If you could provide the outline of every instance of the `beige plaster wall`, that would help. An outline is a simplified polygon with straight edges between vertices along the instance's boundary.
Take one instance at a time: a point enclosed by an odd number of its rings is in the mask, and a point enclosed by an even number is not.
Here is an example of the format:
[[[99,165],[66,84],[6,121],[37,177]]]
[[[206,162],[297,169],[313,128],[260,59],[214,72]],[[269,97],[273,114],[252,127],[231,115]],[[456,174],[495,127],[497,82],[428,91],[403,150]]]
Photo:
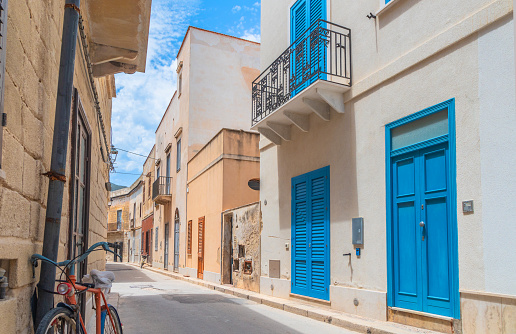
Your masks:
[[[174,250],[173,228],[174,214],[177,207],[180,215],[179,259],[178,268],[187,267],[186,246],[187,238],[186,229],[187,193],[188,161],[213,137],[224,127],[230,127],[247,129],[251,126],[247,111],[250,104],[251,81],[258,75],[259,44],[195,28],[190,26],[177,57],[178,73],[182,75],[182,87],[174,95],[156,132],[155,158],[161,161],[161,175],[164,176],[166,156],[164,150],[171,142],[171,170],[173,195],[170,204],[161,205],[155,209],[154,226],[158,226],[160,242],[164,236],[164,223],[171,222],[169,248]],[[181,137],[181,169],[176,173],[177,141]],[[152,257],[158,267],[164,267],[160,261],[163,251],[161,247]],[[170,262],[174,258],[169,256]]]
[[[3,129],[3,155],[2,168],[6,178],[0,178],[0,258],[3,263],[8,262],[9,286],[8,301],[0,301],[0,327],[10,333],[25,333],[31,331],[30,298],[40,271],[36,271],[36,279],[32,279],[32,270],[28,259],[32,253],[41,253],[47,200],[48,180],[40,174],[49,171],[51,155],[60,53],[62,22],[64,8],[61,2],[27,1],[9,1],[7,29],[5,89],[5,111],[8,115],[8,124]],[[106,240],[108,208],[108,193],[104,184],[109,181],[107,165],[101,160],[99,130],[84,59],[78,46],[76,53],[74,81],[86,115],[86,120],[91,128],[91,156],[89,232],[89,244]],[[107,137],[110,138],[111,98],[114,94],[114,77],[95,79]],[[66,182],[64,192],[58,260],[63,260],[67,257],[68,249],[69,205],[69,188]],[[91,255],[88,260],[88,269],[104,269],[105,257],[101,251]],[[66,177],[70,180],[70,152],[71,144],[69,141]],[[18,311],[13,319],[5,312],[7,306]]]
[[[220,129],[225,128],[249,130],[251,123],[248,110],[251,104],[251,83],[259,74],[260,45],[255,43],[194,28],[190,32],[191,71],[189,85],[190,95],[189,118],[190,133],[188,146],[190,158],[212,138]]]

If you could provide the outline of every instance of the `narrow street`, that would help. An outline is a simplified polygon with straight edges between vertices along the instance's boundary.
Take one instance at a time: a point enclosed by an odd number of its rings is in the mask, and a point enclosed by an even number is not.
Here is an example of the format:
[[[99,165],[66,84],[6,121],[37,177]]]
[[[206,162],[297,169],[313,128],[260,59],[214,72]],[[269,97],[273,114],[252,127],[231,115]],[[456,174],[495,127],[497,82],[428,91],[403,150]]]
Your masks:
[[[351,334],[355,333],[332,325],[270,307],[247,300],[167,277],[163,275],[145,270],[141,270],[132,266],[118,263],[111,263],[106,265],[106,270],[114,271],[116,278],[112,291],[120,294],[120,302],[119,311],[125,334],[148,333],[200,334],[205,333],[213,334],[242,333],[250,334],[277,333],[310,333]]]

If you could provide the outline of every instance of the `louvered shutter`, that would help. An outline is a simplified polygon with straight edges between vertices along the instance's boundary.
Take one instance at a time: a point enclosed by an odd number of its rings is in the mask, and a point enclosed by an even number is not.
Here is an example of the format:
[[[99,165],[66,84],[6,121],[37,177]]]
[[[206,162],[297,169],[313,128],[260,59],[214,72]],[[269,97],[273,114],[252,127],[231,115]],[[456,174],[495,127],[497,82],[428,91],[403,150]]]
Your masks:
[[[326,79],[324,72],[327,72],[326,65],[326,50],[321,40],[326,36],[320,31],[310,35],[310,39],[314,38],[317,40],[307,44],[310,49],[310,76],[309,85],[319,79]],[[326,20],[326,0],[311,0],[309,3],[309,24],[312,29],[317,29],[317,27],[325,28],[325,24],[322,22],[318,25],[314,25],[319,19]]]
[[[307,58],[306,51],[306,40],[303,39],[303,35],[308,28],[307,1],[305,0],[300,0],[291,8],[291,43],[295,43],[293,47],[292,59],[291,60],[293,76],[293,83],[296,88],[293,92],[293,95],[302,90],[306,86],[300,86],[303,82],[303,69]]]
[[[293,283],[292,289],[294,293],[303,294],[307,294],[307,267],[308,261],[307,256],[308,252],[307,219],[307,189],[306,178],[299,178],[293,185],[293,238]]]
[[[7,7],[8,3],[7,0],[0,0],[0,170],[2,167],[2,142],[3,138],[4,114],[4,83],[6,52],[6,43],[7,21]]]
[[[325,167],[292,179],[292,262],[293,268],[292,293],[328,300],[329,296],[330,269],[329,252],[329,167]]]

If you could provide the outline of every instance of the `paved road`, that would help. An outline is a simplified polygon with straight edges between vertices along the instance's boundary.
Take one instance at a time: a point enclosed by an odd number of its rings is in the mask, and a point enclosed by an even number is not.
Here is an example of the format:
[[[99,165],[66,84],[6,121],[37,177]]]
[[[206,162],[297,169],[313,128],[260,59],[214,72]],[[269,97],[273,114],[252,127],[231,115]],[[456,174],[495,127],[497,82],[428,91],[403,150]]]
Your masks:
[[[118,263],[107,264],[107,270],[113,271],[116,276],[116,280],[111,291],[120,293],[120,304],[119,311],[124,327],[124,334],[136,334],[140,333],[151,334],[167,333],[176,334],[214,334],[243,333],[247,334],[282,333],[298,334],[302,333],[319,334],[357,334],[344,329],[250,301],[245,299],[239,298],[185,282],[173,279],[160,274]]]

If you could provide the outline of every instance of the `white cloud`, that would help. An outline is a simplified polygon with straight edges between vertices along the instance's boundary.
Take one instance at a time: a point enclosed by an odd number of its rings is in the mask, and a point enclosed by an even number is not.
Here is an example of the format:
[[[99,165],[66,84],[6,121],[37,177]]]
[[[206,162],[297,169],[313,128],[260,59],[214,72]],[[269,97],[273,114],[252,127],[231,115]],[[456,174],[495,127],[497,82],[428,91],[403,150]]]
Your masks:
[[[262,6],[261,5],[260,2],[255,2],[253,5],[253,6],[258,7]]]
[[[152,7],[150,29],[148,44],[146,69],[145,73],[125,74],[116,75],[117,98],[113,99],[112,128],[114,146],[147,156],[155,141],[154,133],[169,102],[176,88],[176,53],[188,26],[190,18],[199,11],[199,0],[153,0]],[[145,158],[119,151],[115,168],[120,172],[141,173],[143,163]],[[133,175],[115,174],[111,176],[113,182],[128,185],[137,177]]]
[[[241,6],[236,5],[232,8],[232,12],[235,13],[241,10]]]
[[[261,38],[259,33],[253,33],[248,30],[246,30],[242,36],[240,38],[251,41],[260,43]],[[251,30],[253,30],[252,28]]]

